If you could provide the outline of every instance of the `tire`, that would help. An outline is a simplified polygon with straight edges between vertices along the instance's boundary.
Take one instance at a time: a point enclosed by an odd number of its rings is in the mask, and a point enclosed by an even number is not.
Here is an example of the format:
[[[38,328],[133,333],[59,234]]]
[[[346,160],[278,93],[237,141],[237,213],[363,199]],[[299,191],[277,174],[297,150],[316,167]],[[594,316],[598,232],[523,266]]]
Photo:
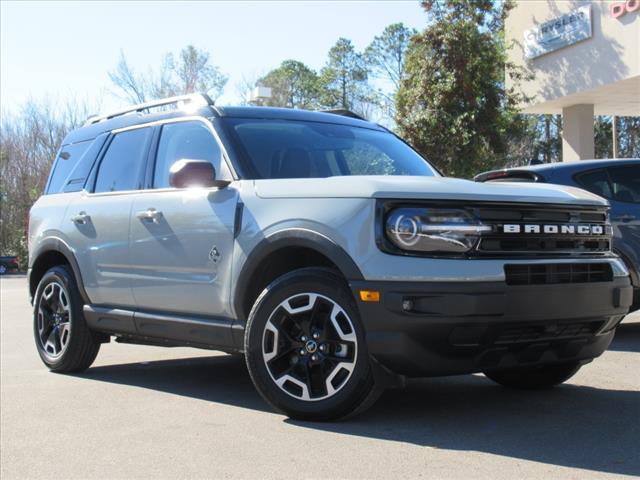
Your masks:
[[[52,371],[62,373],[80,372],[86,370],[94,361],[100,348],[100,343],[87,326],[82,310],[83,303],[74,276],[67,266],[56,266],[47,271],[42,278],[36,291],[33,316],[35,342],[40,357],[45,365]]]
[[[285,274],[267,287],[257,299],[250,313],[245,332],[245,358],[251,378],[257,390],[272,407],[290,417],[299,420],[326,421],[339,419],[363,411],[375,401],[380,392],[376,385],[356,304],[343,278],[327,269],[305,268]]]
[[[581,367],[581,362],[573,362],[535,368],[526,368],[492,372],[484,372],[485,376],[497,383],[503,386],[519,389],[540,389],[553,387],[566,381],[576,374]]]

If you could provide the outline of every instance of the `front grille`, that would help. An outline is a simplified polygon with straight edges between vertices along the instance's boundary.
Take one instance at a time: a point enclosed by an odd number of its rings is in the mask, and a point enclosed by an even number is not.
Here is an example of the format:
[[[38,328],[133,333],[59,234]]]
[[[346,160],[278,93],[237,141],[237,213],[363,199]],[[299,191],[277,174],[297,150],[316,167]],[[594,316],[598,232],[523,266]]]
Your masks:
[[[479,256],[499,256],[503,255],[538,256],[604,255],[611,251],[611,229],[607,222],[608,214],[606,208],[582,208],[555,206],[550,207],[532,206],[512,205],[479,207],[475,211],[476,216],[486,225],[494,226],[494,232],[483,235],[477,246],[475,254]],[[561,227],[571,227],[576,232],[579,227],[601,227],[605,234],[583,233],[561,233]],[[557,227],[557,233],[525,233],[525,225]],[[517,226],[522,233],[504,233],[504,225]]]
[[[604,324],[604,321],[590,321],[588,322],[564,323],[549,323],[536,325],[520,326],[505,326],[498,334],[494,341],[495,344],[510,344],[522,342],[545,341],[566,337],[572,338],[577,337],[593,335],[601,329]]]
[[[525,253],[529,252],[548,253],[561,253],[565,252],[574,253],[602,253],[610,251],[610,242],[608,239],[590,238],[575,238],[571,239],[559,238],[553,238],[541,236],[517,239],[511,238],[499,238],[493,237],[487,238],[483,238],[478,249],[485,252],[506,252]]]
[[[508,264],[504,266],[506,281],[507,285],[539,285],[581,283],[608,282],[613,280],[613,272],[610,264],[606,263],[565,263],[561,264]]]

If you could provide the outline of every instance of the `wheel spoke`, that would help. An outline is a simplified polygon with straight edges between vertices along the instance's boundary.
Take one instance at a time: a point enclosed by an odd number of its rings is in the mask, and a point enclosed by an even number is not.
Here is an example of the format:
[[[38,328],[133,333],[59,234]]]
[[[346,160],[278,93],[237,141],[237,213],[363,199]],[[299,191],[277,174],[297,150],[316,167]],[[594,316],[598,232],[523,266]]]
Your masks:
[[[326,331],[329,315],[328,315],[332,308],[332,304],[326,301],[322,298],[318,298],[315,303],[310,316],[310,331],[313,332],[315,331],[321,333]]]
[[[66,323],[61,323],[59,327],[59,332],[61,347],[62,349],[68,343],[70,334],[70,323],[68,322],[64,322]]]
[[[54,328],[52,328],[45,342],[45,350],[52,354],[56,354],[58,352],[56,340],[56,336],[57,330]]]
[[[304,293],[289,297],[276,307],[266,323],[263,334],[262,353],[267,370],[272,379],[279,388],[293,397],[308,401],[320,400],[332,396],[344,386],[355,367],[357,347],[357,340],[354,325],[344,309],[334,301],[326,296],[314,293]]]

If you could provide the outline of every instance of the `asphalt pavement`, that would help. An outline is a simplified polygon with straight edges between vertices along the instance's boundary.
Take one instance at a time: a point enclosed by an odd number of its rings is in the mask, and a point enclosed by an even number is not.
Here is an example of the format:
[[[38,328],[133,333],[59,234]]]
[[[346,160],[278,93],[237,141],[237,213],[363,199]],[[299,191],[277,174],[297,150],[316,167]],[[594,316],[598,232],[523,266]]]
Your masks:
[[[93,367],[81,375],[50,374],[40,361],[33,342],[31,313],[24,276],[8,276],[0,278],[0,477],[4,480],[30,478],[56,479],[115,478],[331,478],[489,478],[494,479],[539,478],[581,479],[640,475],[640,315],[624,321],[610,349],[560,388],[537,392],[519,392],[499,387],[480,375],[421,380],[402,390],[387,392],[369,412],[347,422],[320,424],[292,421],[270,410],[253,388],[241,357],[185,348],[164,348],[111,343],[103,346]]]

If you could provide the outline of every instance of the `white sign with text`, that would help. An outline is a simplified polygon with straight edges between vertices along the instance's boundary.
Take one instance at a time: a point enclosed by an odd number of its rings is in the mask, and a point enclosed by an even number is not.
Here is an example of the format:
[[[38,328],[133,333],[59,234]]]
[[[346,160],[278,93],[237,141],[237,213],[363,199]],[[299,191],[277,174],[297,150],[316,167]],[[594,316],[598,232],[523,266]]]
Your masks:
[[[592,36],[591,5],[584,5],[566,14],[541,24],[531,29],[525,31],[524,35],[525,53],[525,58],[535,58],[559,49],[576,43],[589,38]]]

